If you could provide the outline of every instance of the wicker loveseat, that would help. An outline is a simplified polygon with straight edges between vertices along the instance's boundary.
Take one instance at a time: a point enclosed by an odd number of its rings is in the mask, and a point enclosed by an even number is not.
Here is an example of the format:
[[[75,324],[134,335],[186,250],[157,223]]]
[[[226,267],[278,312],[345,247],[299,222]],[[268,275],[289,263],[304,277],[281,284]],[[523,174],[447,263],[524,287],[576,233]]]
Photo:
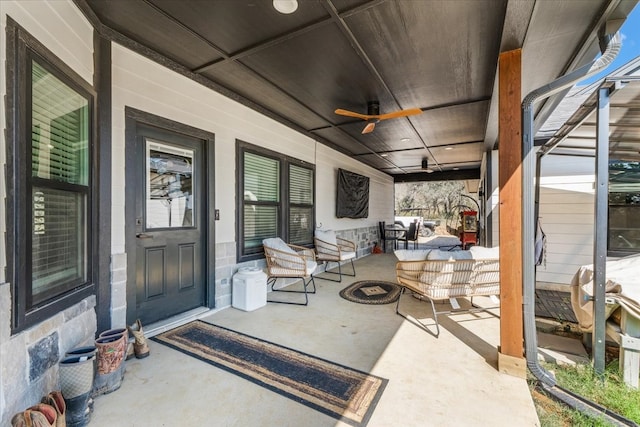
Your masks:
[[[473,297],[499,295],[500,291],[499,274],[499,257],[497,249],[479,248],[473,248],[469,251],[420,251],[412,256],[407,256],[407,251],[401,256],[397,250],[396,255],[400,258],[396,265],[396,275],[398,284],[403,288],[396,306],[396,313],[406,318],[407,316],[400,311],[400,303],[406,290],[410,291],[415,297],[428,300],[432,307],[436,329],[436,336],[440,334],[437,314],[450,313],[451,310],[437,312],[434,301],[450,301],[454,309],[460,308],[454,298],[470,298],[473,306]],[[425,256],[427,259],[414,259]]]

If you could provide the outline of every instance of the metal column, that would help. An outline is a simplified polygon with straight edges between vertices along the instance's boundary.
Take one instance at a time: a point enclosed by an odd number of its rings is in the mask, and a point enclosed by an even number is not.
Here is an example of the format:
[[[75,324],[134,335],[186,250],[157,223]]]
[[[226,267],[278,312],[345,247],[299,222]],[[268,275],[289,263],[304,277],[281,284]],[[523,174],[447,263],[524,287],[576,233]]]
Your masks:
[[[602,377],[604,373],[605,363],[605,295],[606,273],[607,236],[608,220],[608,164],[609,142],[610,88],[601,86],[598,90],[596,145],[596,151],[595,168],[596,172],[595,203],[594,243],[593,264],[594,273],[593,286],[593,318],[592,355],[595,373]]]

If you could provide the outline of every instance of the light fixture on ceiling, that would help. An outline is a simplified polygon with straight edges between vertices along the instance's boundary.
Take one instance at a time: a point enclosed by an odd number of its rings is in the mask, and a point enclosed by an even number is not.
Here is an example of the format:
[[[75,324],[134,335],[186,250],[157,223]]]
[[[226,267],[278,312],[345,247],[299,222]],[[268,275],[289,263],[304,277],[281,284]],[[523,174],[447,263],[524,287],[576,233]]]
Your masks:
[[[448,150],[453,150],[453,147],[446,147],[443,149]]]
[[[389,155],[387,153],[383,153],[382,155],[381,153],[381,157],[386,157]]]
[[[402,138],[400,141],[404,143],[406,143],[410,141],[410,138]]]
[[[422,169],[428,169],[428,159],[423,159],[421,165]]]
[[[283,14],[290,14],[296,11],[298,7],[298,0],[273,0],[273,7],[279,12]]]

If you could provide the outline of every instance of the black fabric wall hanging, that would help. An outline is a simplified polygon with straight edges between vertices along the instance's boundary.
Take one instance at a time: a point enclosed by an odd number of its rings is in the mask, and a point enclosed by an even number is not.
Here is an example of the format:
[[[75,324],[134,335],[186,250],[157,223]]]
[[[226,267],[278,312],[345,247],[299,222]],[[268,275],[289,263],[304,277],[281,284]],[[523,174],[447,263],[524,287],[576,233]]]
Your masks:
[[[336,205],[336,217],[341,218],[368,218],[369,194],[369,178],[358,174],[341,169],[338,170]]]

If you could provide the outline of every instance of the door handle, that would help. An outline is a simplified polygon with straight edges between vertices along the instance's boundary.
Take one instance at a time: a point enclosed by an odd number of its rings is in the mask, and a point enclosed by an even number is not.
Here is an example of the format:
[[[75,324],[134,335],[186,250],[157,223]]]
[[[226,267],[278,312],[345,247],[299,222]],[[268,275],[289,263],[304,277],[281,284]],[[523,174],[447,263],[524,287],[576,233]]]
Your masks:
[[[139,233],[135,235],[137,236],[136,237],[140,239],[152,239],[153,237],[154,236],[149,234],[143,233]]]

